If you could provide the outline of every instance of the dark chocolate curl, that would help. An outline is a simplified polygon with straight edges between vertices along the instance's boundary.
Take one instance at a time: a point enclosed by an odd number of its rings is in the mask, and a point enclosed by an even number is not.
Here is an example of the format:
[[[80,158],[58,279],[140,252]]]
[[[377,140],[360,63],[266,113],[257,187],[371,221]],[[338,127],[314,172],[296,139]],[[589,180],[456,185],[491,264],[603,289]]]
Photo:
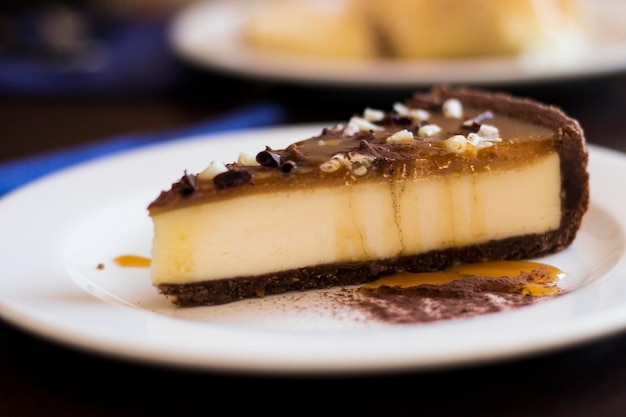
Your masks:
[[[256,161],[262,166],[267,167],[275,167],[281,165],[281,156],[274,152],[267,146],[266,150],[259,152],[256,157]]]
[[[217,189],[222,189],[244,185],[250,183],[252,179],[252,176],[249,171],[242,169],[234,169],[219,174],[215,176],[213,180],[214,184]]]
[[[481,113],[473,118],[468,120],[464,121],[462,125],[467,128],[473,129],[477,131],[484,122],[486,120],[491,119],[494,117],[492,112],[490,111],[486,111],[482,113]]]
[[[413,121],[409,117],[401,115],[395,111],[394,111],[387,113],[381,122],[382,124],[393,125],[408,125]]]
[[[293,171],[297,166],[295,162],[290,160],[283,162],[280,166],[281,173],[282,172],[287,174]]]
[[[196,191],[198,188],[197,176],[192,174],[188,174],[185,169],[183,176],[181,180],[181,195],[189,195]]]

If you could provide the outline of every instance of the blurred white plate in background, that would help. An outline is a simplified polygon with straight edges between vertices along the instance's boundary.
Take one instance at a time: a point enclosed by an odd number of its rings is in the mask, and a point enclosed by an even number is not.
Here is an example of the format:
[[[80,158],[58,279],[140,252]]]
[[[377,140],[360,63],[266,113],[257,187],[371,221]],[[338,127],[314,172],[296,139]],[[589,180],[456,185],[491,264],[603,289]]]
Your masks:
[[[626,69],[626,2],[618,0],[588,0],[594,12],[590,19],[588,38],[585,45],[564,51],[537,52],[520,56],[467,58],[461,59],[417,60],[378,59],[372,60],[338,60],[288,55],[257,50],[244,44],[240,38],[242,26],[246,18],[246,0],[213,0],[193,3],[182,10],[175,16],[171,26],[171,45],[180,58],[201,67],[243,76],[286,82],[307,83],[353,87],[412,87],[446,83],[491,85],[569,79],[614,73]]]

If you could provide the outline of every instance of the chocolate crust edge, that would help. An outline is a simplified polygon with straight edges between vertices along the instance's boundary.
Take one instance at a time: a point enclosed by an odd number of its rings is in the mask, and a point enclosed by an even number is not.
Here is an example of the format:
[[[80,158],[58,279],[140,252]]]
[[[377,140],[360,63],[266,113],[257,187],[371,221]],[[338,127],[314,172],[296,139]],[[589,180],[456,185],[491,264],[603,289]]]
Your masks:
[[[570,245],[576,236],[589,205],[590,199],[588,164],[588,151],[584,132],[578,121],[568,115],[561,109],[555,106],[539,102],[530,98],[518,97],[502,92],[490,92],[483,90],[463,87],[453,88],[446,86],[439,86],[431,89],[431,94],[441,100],[453,97],[458,98],[463,104],[487,108],[495,112],[513,117],[549,128],[555,131],[553,146],[559,154],[561,167],[562,215],[560,228],[555,232],[562,237],[562,249]]]
[[[462,88],[452,89],[442,86],[430,90],[433,95],[442,99],[456,97],[465,104],[489,108],[493,111],[551,128],[555,131],[554,146],[560,156],[562,191],[561,199],[563,212],[559,229],[543,234],[534,234],[483,243],[462,248],[452,248],[411,256],[354,264],[332,264],[303,268],[251,277],[243,277],[186,284],[160,284],[155,287],[174,304],[183,307],[224,304],[249,298],[257,298],[280,293],[362,284],[372,281],[383,275],[404,271],[413,272],[437,271],[457,262],[475,262],[481,260],[517,260],[544,256],[561,251],[569,246],[576,236],[589,205],[589,193],[588,154],[584,133],[578,122],[564,113],[561,109],[526,98],[520,98],[504,93]]]

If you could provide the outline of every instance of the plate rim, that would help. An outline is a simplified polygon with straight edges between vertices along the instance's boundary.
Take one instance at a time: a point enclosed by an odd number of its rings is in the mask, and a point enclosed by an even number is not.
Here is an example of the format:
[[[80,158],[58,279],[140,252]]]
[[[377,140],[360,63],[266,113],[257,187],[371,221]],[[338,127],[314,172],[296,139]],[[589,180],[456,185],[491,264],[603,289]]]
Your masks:
[[[198,350],[199,346],[186,347],[183,341],[163,340],[149,330],[155,327],[184,327],[180,332],[184,335],[195,335],[200,328],[206,331],[206,324],[191,323],[145,311],[103,301],[86,293],[67,277],[59,278],[63,269],[54,271],[55,291],[69,290],[79,298],[87,296],[90,302],[83,312],[99,319],[112,315],[130,318],[121,329],[92,329],[85,323],[68,323],[62,318],[41,316],[41,305],[19,305],[24,296],[38,295],[36,290],[30,294],[28,289],[8,287],[6,282],[0,282],[0,287],[10,291],[0,291],[0,317],[19,328],[63,345],[124,360],[131,360],[153,365],[164,365],[182,368],[268,374],[331,374],[368,373],[409,370],[416,371],[457,367],[470,364],[491,363],[571,346],[623,331],[626,327],[626,300],[609,315],[589,317],[577,324],[578,332],[569,329],[569,335],[545,333],[541,344],[530,346],[523,344],[516,347],[507,346],[494,350],[468,349],[473,353],[446,358],[444,352],[433,354],[427,361],[380,341],[380,346],[392,351],[397,356],[372,362],[369,353],[350,359],[344,356],[334,357],[324,347],[330,336],[319,333],[299,338],[320,347],[320,356],[306,358],[280,348],[275,352],[271,342],[282,341],[288,348],[294,335],[278,332],[267,332],[251,329],[233,329],[226,326],[210,326],[213,336],[232,337],[236,342],[252,334],[259,338],[259,349],[267,349],[261,353],[240,345],[238,353],[219,350],[212,356]],[[107,167],[123,159],[130,163],[151,153],[159,154],[179,147],[214,146],[256,133],[272,136],[317,131],[323,124],[268,127],[226,132],[182,139],[123,152],[87,162],[57,172],[27,184],[0,199],[0,213],[4,213],[7,206],[15,206],[53,185],[98,169],[106,171]],[[626,171],[626,155],[618,151],[589,144],[591,166],[602,167],[599,162],[613,161]],[[400,337],[437,333],[434,327],[421,326],[382,330],[385,334]],[[348,345],[359,343],[372,336],[359,331],[349,332]],[[73,306],[55,306],[54,314],[68,314]],[[15,249],[8,254],[0,252],[0,259],[14,255],[29,258]],[[29,264],[27,273],[46,273],[40,268]],[[47,259],[45,264],[61,268],[57,259]],[[622,252],[617,270],[626,268]],[[147,345],[141,337],[151,339],[156,345]],[[8,242],[0,240],[0,247],[9,248]],[[438,328],[453,326],[457,323],[443,323]],[[40,253],[38,259],[42,259],[50,254]],[[493,317],[486,317],[483,322],[492,322]],[[507,312],[511,318],[519,312]],[[8,225],[0,220],[0,227]],[[626,220],[620,219],[622,227]]]

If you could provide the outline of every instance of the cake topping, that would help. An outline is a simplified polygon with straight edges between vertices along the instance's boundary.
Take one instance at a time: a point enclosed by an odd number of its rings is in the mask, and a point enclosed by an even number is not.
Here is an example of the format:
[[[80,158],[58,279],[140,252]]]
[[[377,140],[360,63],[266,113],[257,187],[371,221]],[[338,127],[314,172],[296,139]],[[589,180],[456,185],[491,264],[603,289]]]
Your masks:
[[[493,113],[490,111],[486,111],[484,112],[479,114],[473,118],[467,120],[463,122],[463,126],[476,129],[480,128],[481,124],[486,120],[491,119],[494,117]]]
[[[464,135],[455,135],[441,142],[440,145],[441,145],[452,152],[459,154],[465,152],[468,142]]]
[[[288,160],[280,164],[280,171],[284,173],[289,173],[293,171],[297,166],[295,162],[291,160]]]
[[[179,200],[179,204],[195,204],[196,199],[227,198],[234,195],[235,191],[227,193],[213,193],[219,190],[236,188],[246,184],[254,185],[255,192],[264,192],[279,182],[287,187],[316,186],[326,183],[348,183],[368,180],[382,176],[394,182],[426,175],[443,169],[459,172],[480,172],[521,163],[535,153],[534,147],[549,147],[554,132],[547,128],[526,123],[487,108],[475,107],[454,97],[444,98],[435,94],[416,93],[404,102],[395,102],[389,111],[367,107],[362,112],[351,117],[347,123],[325,128],[318,135],[292,144],[285,149],[273,149],[268,146],[256,155],[241,152],[236,162],[228,164],[213,162],[195,178],[187,174],[175,187],[180,195],[188,197],[193,193],[194,199]],[[165,195],[151,206],[166,208],[175,197]],[[496,159],[494,145],[501,144],[511,150],[499,149]]]
[[[242,169],[233,169],[216,175],[213,179],[214,184],[217,189],[223,189],[247,184],[252,181],[252,176],[248,170]]]
[[[461,103],[458,99],[454,98],[450,98],[444,102],[442,106],[442,110],[445,116],[449,118],[460,119],[463,115],[463,107]]]
[[[404,104],[399,102],[395,102],[393,106],[393,110],[400,116],[419,121],[427,120],[430,116],[429,112],[423,109],[415,108],[410,108]]]
[[[437,125],[433,124],[426,124],[428,125],[421,126],[418,130],[418,136],[425,138],[428,138],[440,132],[441,132],[441,128]]]
[[[207,168],[206,168],[198,175],[198,179],[205,181],[211,180],[217,175],[224,172],[228,171],[228,169],[224,163],[217,161],[212,161]]]
[[[500,139],[499,141],[502,141],[501,140],[498,136],[499,134],[499,130],[497,127],[490,125],[486,124],[482,124],[479,129],[477,133],[477,135],[483,138],[492,140],[496,140]]]
[[[198,189],[198,185],[197,176],[192,174],[188,174],[186,170],[185,170],[184,174],[181,180],[181,194],[187,195],[192,193]]]
[[[241,152],[239,155],[237,163],[240,166],[260,166],[260,165],[256,159],[255,155],[249,152]]]
[[[395,142],[400,142],[413,141],[414,139],[413,133],[407,130],[408,129],[403,129],[393,134],[386,139],[387,144],[388,143]]]
[[[350,136],[355,134],[361,131],[376,130],[383,130],[383,128],[371,122],[365,118],[357,116],[353,116],[343,131],[346,135]]]
[[[374,109],[370,108],[366,108],[363,113],[363,117],[367,120],[371,122],[375,122],[380,121],[385,117],[385,112],[382,110]]]
[[[262,166],[267,167],[275,167],[281,165],[281,156],[277,153],[273,151],[268,147],[266,147],[266,150],[259,152],[256,157],[256,161]]]

